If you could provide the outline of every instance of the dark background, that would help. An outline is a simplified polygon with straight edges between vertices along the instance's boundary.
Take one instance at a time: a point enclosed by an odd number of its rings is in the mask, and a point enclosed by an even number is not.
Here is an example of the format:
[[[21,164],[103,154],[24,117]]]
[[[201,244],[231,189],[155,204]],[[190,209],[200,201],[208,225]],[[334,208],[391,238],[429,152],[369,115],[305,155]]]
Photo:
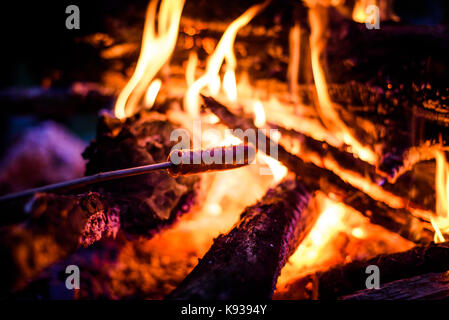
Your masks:
[[[85,0],[31,1],[14,0],[0,3],[0,36],[2,56],[0,60],[0,91],[19,88],[40,87],[44,78],[52,78],[51,89],[69,88],[74,81],[99,82],[102,76],[98,71],[108,67],[98,56],[98,50],[88,44],[77,42],[77,38],[100,32],[108,34],[111,28],[111,17],[121,20],[140,19],[139,23],[143,26],[143,20],[148,0]],[[66,113],[63,118],[54,115],[50,117],[49,113],[29,114],[13,108],[4,103],[0,103],[0,156],[18,135],[26,128],[35,125],[48,118],[61,122],[86,141],[94,137],[98,109],[106,107],[106,105],[87,113],[78,109]],[[414,0],[395,0],[395,13],[402,18],[401,24],[431,25],[449,24],[449,1],[437,0],[430,1]],[[183,15],[198,16],[205,20],[230,19],[237,13],[262,0],[186,0]],[[65,12],[67,5],[76,4],[80,9],[80,30],[67,30],[64,22],[68,16]],[[281,8],[288,13],[293,2],[300,0],[272,0],[271,8],[261,15],[268,17],[274,15],[272,11]],[[61,103],[61,111],[65,106]],[[134,35],[139,38],[140,34]]]
[[[89,64],[96,63],[88,46],[83,52],[78,45],[77,50],[73,50],[75,44],[74,39],[79,36],[106,31],[106,16],[113,16],[120,17],[130,6],[144,13],[148,0],[85,0],[33,1],[26,2],[18,0],[9,1],[6,7],[2,1],[2,7],[0,11],[0,27],[2,46],[2,50],[5,55],[0,62],[1,75],[0,80],[0,87],[39,85],[42,77],[56,68],[61,69],[80,69],[79,74],[74,73],[71,78],[63,81],[78,80],[84,80],[79,78],[89,70]],[[448,1],[438,0],[427,1],[417,0],[396,0],[395,5],[396,12],[402,19],[402,23],[434,25],[439,24],[448,24]],[[185,12],[201,5],[227,7],[238,5],[245,7],[258,1],[229,0],[225,1],[186,0]],[[64,9],[71,4],[78,5],[80,9],[81,30],[66,30],[65,25],[65,20],[67,16]],[[288,1],[274,0],[279,5],[288,5]],[[95,81],[95,75],[90,73],[89,78]]]

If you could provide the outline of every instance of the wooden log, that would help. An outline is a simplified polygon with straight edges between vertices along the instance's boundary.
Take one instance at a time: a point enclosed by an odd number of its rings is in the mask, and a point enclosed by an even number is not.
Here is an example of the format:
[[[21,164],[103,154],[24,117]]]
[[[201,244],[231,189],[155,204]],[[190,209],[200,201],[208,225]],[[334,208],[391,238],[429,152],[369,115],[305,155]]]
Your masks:
[[[364,300],[435,300],[448,299],[449,295],[449,275],[447,271],[442,273],[430,273],[406,279],[394,281],[383,285],[378,289],[368,289],[362,290],[350,295],[339,298],[342,300],[355,300],[359,301]]]
[[[2,259],[0,270],[4,276],[0,280],[0,296],[8,294],[13,290],[19,289],[26,285],[27,281],[38,275],[42,270],[71,253],[81,246],[87,246],[100,239],[104,236],[115,236],[120,227],[119,209],[108,195],[95,193],[65,196],[50,194],[40,194],[30,206],[28,222],[2,228],[0,234],[0,255]]]
[[[162,227],[170,224],[180,215],[190,210],[195,201],[200,180],[199,176],[182,176],[175,178],[171,176],[166,172],[162,171],[139,176],[122,179],[118,182],[105,182],[95,186],[94,190],[105,191],[111,194],[121,209],[122,228],[128,235],[143,236],[151,236]],[[96,173],[152,164],[166,161],[167,157],[176,142],[170,141],[170,134],[177,127],[166,119],[162,114],[142,112],[123,122],[106,114],[100,120],[97,130],[97,137],[86,150],[83,155],[88,161],[86,168],[86,174],[91,175]]]
[[[382,226],[389,230],[397,233],[405,238],[418,243],[430,243],[433,239],[433,229],[430,223],[412,214],[414,208],[413,204],[408,203],[408,207],[398,208],[392,208],[374,199],[369,195],[357,189],[358,186],[354,186],[344,181],[336,174],[328,170],[319,167],[312,163],[306,163],[299,157],[289,152],[280,144],[278,144],[278,160],[284,164],[289,170],[295,173],[310,190],[315,190],[319,189],[338,198],[338,200],[355,209],[370,219],[371,222]],[[203,97],[206,105],[220,120],[224,124],[232,129],[241,128],[242,130],[251,129],[258,129],[247,119],[239,117],[230,112],[226,107],[209,97]],[[269,137],[266,137],[268,146],[274,143]]]
[[[116,234],[119,229],[131,237],[150,237],[162,228],[171,224],[182,214],[188,212],[195,202],[199,178],[194,176],[174,178],[165,172],[156,172],[138,177],[131,177],[118,181],[111,181],[82,189],[76,195],[40,194],[31,206],[28,202],[24,209],[22,201],[16,201],[21,207],[16,209],[21,212],[20,218],[25,220],[19,225],[17,219],[11,221],[17,223],[2,229],[1,245],[2,267],[12,277],[5,277],[6,284],[0,284],[2,294],[11,289],[19,288],[52,263],[72,253],[80,246],[87,246],[99,240],[105,234]],[[141,114],[124,122],[112,117],[104,116],[100,121],[97,140],[91,144],[84,154],[88,160],[87,171],[92,173],[123,168],[134,165],[144,165],[167,159],[172,143],[169,139],[174,124],[155,116],[158,120],[146,114]],[[12,210],[10,202],[2,211]]]
[[[398,280],[415,277],[429,273],[439,273],[449,271],[449,242],[437,244],[433,243],[425,246],[417,246],[407,251],[398,253],[384,255],[380,255],[372,259],[364,261],[357,261],[347,264],[335,267],[327,271],[309,275],[294,281],[287,286],[287,290],[280,295],[279,298],[291,297],[296,298],[329,299],[336,299],[353,293],[359,290],[366,289],[366,279],[370,274],[365,273],[367,266],[372,265],[378,266],[380,271],[380,285]]]
[[[239,298],[266,299],[271,298],[276,281],[282,267],[297,246],[307,234],[314,224],[317,218],[317,210],[305,210],[311,197],[310,193],[299,180],[285,180],[276,187],[269,190],[260,202],[245,209],[238,223],[228,234],[219,236],[210,249],[184,281],[169,295],[167,299],[235,299]]]

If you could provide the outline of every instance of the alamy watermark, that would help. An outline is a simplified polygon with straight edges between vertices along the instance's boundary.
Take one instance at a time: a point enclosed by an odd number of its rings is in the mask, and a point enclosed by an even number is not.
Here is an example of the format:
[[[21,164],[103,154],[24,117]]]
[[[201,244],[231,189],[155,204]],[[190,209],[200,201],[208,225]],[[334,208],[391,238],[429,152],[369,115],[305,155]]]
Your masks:
[[[378,6],[374,5],[368,5],[365,10],[366,16],[365,24],[367,29],[371,30],[374,29],[380,29],[380,10]]]
[[[65,272],[68,275],[65,282],[65,285],[68,290],[71,290],[80,289],[80,270],[78,266],[74,265],[70,265],[66,267]]]
[[[368,265],[365,271],[366,274],[371,274],[366,278],[365,285],[368,290],[369,289],[380,289],[380,270],[378,266],[376,265]]]
[[[70,30],[75,29],[80,29],[80,10],[78,6],[76,5],[70,5],[66,7],[65,13],[70,15],[66,18],[65,24],[66,28]]]

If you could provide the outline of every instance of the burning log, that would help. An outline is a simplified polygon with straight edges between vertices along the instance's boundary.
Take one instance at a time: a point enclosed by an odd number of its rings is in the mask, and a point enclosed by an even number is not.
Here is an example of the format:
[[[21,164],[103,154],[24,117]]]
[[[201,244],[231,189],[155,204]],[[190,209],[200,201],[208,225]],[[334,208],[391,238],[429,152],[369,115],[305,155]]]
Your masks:
[[[98,184],[97,189],[106,191],[111,194],[121,209],[121,222],[123,230],[129,235],[144,236],[150,236],[156,232],[162,227],[171,223],[180,215],[190,210],[195,201],[199,180],[199,176],[188,176],[172,177],[166,172],[161,171],[151,173],[146,175],[121,179],[118,183],[113,181]],[[86,168],[86,174],[91,175],[96,173],[152,164],[165,161],[175,142],[170,141],[170,134],[177,127],[160,114],[142,112],[122,122],[116,118],[104,115],[101,119],[97,129],[97,139],[86,150],[83,155],[88,161]]]
[[[437,244],[433,243],[425,246],[417,246],[408,251],[386,255],[380,255],[372,259],[365,261],[357,261],[344,265],[336,267],[324,272],[320,272],[306,276],[287,285],[287,290],[279,295],[279,298],[286,296],[297,298],[328,299],[336,299],[366,288],[365,282],[368,276],[365,269],[370,265],[374,265],[378,267],[380,271],[380,279],[381,283],[388,283],[399,280],[416,277],[430,273],[439,273],[449,271],[449,242]],[[419,279],[406,280],[398,285],[403,284],[407,282],[412,283],[419,280]],[[384,294],[388,290],[386,284]],[[426,281],[426,276],[421,280]]]
[[[0,296],[22,287],[31,279],[37,275],[45,268],[74,251],[81,246],[87,246],[105,236],[115,236],[120,226],[119,216],[120,210],[108,196],[95,193],[88,193],[83,195],[67,196],[48,194],[42,194],[33,201],[29,214],[29,220],[22,224],[5,227],[1,229],[0,243],[2,262],[0,266],[0,271],[6,276],[2,277],[0,285]]]
[[[161,228],[170,224],[193,206],[199,180],[198,176],[182,176],[175,178],[165,172],[154,172],[143,176],[126,178],[122,180],[104,182],[77,195],[41,194],[32,203],[30,212],[20,216],[28,218],[22,224],[7,226],[2,229],[2,236],[0,240],[5,274],[11,274],[1,286],[1,292],[7,292],[12,288],[20,288],[30,279],[38,275],[44,268],[74,252],[79,246],[87,246],[98,240],[104,235],[115,235],[120,227],[127,235],[150,237]],[[163,119],[156,120],[148,114],[141,114],[123,123],[115,118],[104,116],[100,122],[97,141],[93,142],[83,155],[90,160],[87,166],[87,172],[100,172],[134,166],[151,164],[157,161],[165,161],[173,143],[169,140],[170,134],[174,127],[171,123]],[[31,206],[28,204],[22,211]]]
[[[334,194],[344,203],[360,212],[369,218],[372,223],[378,224],[389,230],[397,233],[405,238],[418,243],[427,243],[433,241],[433,228],[429,222],[413,215],[413,205],[409,204],[401,208],[392,208],[376,200],[369,195],[360,191],[354,186],[344,181],[337,175],[331,171],[319,167],[312,163],[306,163],[299,157],[289,152],[280,144],[278,144],[278,159],[290,170],[296,174],[309,189],[314,190],[320,189],[330,194]],[[203,97],[206,105],[214,114],[218,116],[222,123],[233,129],[240,128],[243,130],[250,129],[257,129],[250,120],[239,117],[229,111],[226,107],[209,97]],[[266,137],[267,145],[275,143],[269,137]]]
[[[376,290],[368,289],[362,290],[350,295],[340,298],[343,300],[400,300],[447,299],[449,295],[449,276],[447,271],[442,273],[430,273],[406,279],[394,281],[381,286],[381,288]]]
[[[239,222],[228,234],[219,236],[215,241],[212,247],[186,279],[167,297],[171,299],[201,299],[270,298],[273,292],[276,281],[281,269],[298,244],[306,235],[312,227],[317,218],[316,210],[306,210],[311,196],[310,192],[297,180],[286,180],[274,188],[269,190],[259,203],[247,208],[242,214]]]

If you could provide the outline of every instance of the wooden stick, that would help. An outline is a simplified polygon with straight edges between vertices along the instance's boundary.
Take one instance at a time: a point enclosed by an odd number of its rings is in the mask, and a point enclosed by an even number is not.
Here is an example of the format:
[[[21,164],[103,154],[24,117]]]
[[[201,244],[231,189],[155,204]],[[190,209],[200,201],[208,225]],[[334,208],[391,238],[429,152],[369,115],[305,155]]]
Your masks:
[[[234,146],[221,147],[195,151],[191,150],[175,150],[171,152],[166,162],[135,167],[105,172],[101,172],[97,174],[77,179],[36,188],[23,191],[7,195],[0,197],[0,202],[30,196],[38,192],[43,192],[67,190],[80,188],[91,184],[133,176],[145,174],[154,171],[167,169],[169,174],[175,177],[181,175],[189,175],[214,171],[218,171],[232,169],[247,165],[252,162],[255,152],[254,148],[243,144],[242,145]],[[207,156],[214,157],[214,155],[218,157],[218,161],[205,161]]]
[[[105,172],[102,172],[97,174],[76,179],[53,184],[6,195],[0,197],[0,202],[6,201],[14,199],[32,196],[33,194],[41,192],[68,191],[69,190],[78,189],[85,186],[101,182],[133,176],[145,174],[153,171],[166,169],[176,166],[170,162],[164,162],[162,163],[154,164]]]

